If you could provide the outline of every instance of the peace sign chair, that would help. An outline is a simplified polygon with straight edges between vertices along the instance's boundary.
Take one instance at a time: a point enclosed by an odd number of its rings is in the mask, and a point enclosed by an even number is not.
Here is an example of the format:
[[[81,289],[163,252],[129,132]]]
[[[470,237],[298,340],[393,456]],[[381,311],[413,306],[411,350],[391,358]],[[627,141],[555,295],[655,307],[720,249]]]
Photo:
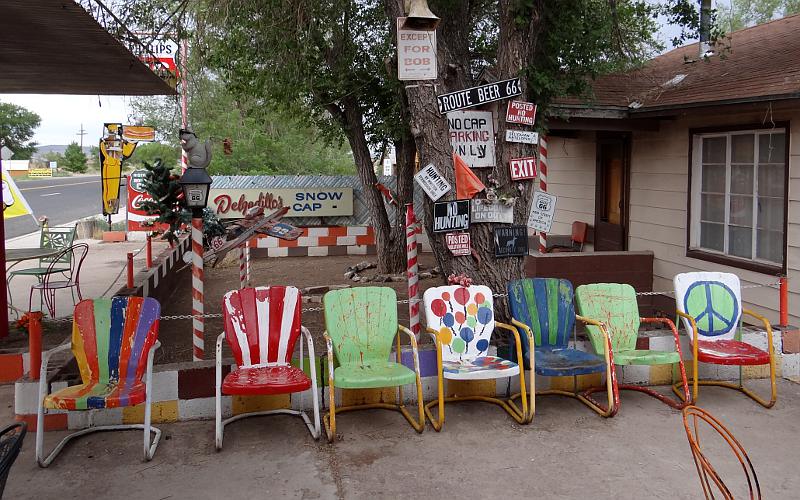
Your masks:
[[[282,414],[297,415],[303,419],[314,439],[318,439],[320,434],[319,407],[314,346],[310,332],[301,323],[301,297],[298,288],[290,286],[269,286],[228,291],[223,298],[224,332],[218,336],[216,344],[216,410],[215,447],[221,451],[225,426],[239,419],[261,415]],[[221,395],[271,395],[301,392],[311,388],[314,419],[313,424],[305,412],[291,409],[280,409],[239,414],[222,421]],[[304,356],[302,341],[300,345],[300,367],[296,368],[290,364],[296,343],[302,332],[307,344],[310,363],[310,379],[303,371]],[[223,337],[231,348],[237,367],[222,380],[222,347]]]
[[[599,322],[575,314],[572,282],[564,279],[550,278],[526,278],[512,281],[508,285],[508,298],[513,324],[525,331],[528,335],[522,335],[522,353],[526,369],[534,370],[537,375],[552,377],[573,376],[574,391],[552,389],[535,393],[539,395],[560,395],[576,398],[603,417],[613,417],[617,410],[619,396],[611,346],[605,326]],[[586,352],[569,346],[570,335],[575,335],[575,320],[596,326],[603,336],[602,355]],[[606,376],[607,404],[605,408],[591,397],[590,393],[577,393],[577,376],[604,372]],[[535,366],[529,363],[531,348],[528,338],[533,338],[535,349]]]
[[[674,278],[674,284],[678,315],[687,330],[692,332],[693,368],[693,378],[692,401],[696,401],[698,396],[698,385],[710,385],[731,388],[739,390],[766,408],[772,407],[776,403],[777,392],[772,328],[768,320],[764,317],[742,307],[740,279],[735,274],[712,272],[693,272],[677,274]],[[771,395],[770,401],[765,401],[743,386],[741,366],[770,365]],[[698,362],[702,362],[720,365],[732,365],[739,366],[739,385],[722,381],[698,380]],[[762,323],[767,333],[768,350],[765,351],[742,341],[740,328],[742,315],[748,315]]]
[[[440,431],[445,420],[444,403],[455,401],[483,401],[498,404],[520,424],[528,424],[534,417],[534,373],[530,374],[530,403],[527,399],[525,373],[516,362],[488,355],[491,337],[496,326],[513,334],[516,347],[517,359],[522,359],[521,340],[517,328],[494,320],[492,289],[485,286],[474,285],[467,287],[453,285],[429,288],[425,292],[423,298],[425,309],[427,332],[433,337],[437,351],[438,399],[425,405],[426,414],[435,430]],[[444,397],[444,380],[480,380],[506,378],[519,376],[522,409],[518,408],[511,398],[507,400],[481,395]],[[438,418],[433,417],[431,409],[438,405]],[[533,354],[529,352],[529,363],[533,366]]]
[[[425,422],[418,353],[416,340],[412,332],[398,323],[396,293],[391,287],[359,287],[355,288],[331,291],[325,294],[323,300],[326,330],[324,336],[327,345],[330,409],[323,419],[329,442],[334,442],[336,435],[336,413],[365,409],[385,409],[399,411],[418,433],[423,433]],[[374,403],[336,407],[335,389],[367,389],[393,387],[397,388],[396,403]],[[402,385],[415,384],[417,393],[418,419],[414,418],[403,405]],[[406,334],[410,340],[414,367],[413,371],[401,363],[400,333]],[[396,339],[396,362],[389,361],[393,340]],[[339,365],[334,368],[334,356]]]
[[[161,305],[154,298],[119,297],[83,300],[74,308],[72,341],[43,353],[39,383],[39,401],[36,438],[36,461],[42,467],[47,467],[71,439],[97,431],[144,429],[144,461],[151,461],[159,442],[162,431],[151,426],[152,368],[154,352],[161,345],[157,340]],[[45,457],[43,451],[45,409],[51,409],[75,411],[135,406],[144,403],[144,424],[93,426],[68,435]],[[79,368],[82,383],[47,394],[47,367],[52,355],[71,347]],[[155,436],[151,444],[151,431]]]
[[[635,390],[649,395],[676,409],[681,409],[688,404],[689,391],[682,356],[679,335],[674,323],[666,318],[648,318],[640,317],[634,288],[630,284],[600,283],[579,286],[576,291],[576,300],[578,309],[582,315],[600,322],[606,326],[613,353],[613,362],[617,365],[671,365],[678,364],[682,385],[686,396],[683,400],[677,402],[648,387],[630,384],[618,384],[619,390]],[[640,323],[661,323],[672,331],[676,351],[661,351],[636,348]],[[588,324],[586,328],[595,352],[602,352],[605,347],[605,337],[601,329],[593,324]],[[589,389],[588,393],[596,392],[603,389]]]

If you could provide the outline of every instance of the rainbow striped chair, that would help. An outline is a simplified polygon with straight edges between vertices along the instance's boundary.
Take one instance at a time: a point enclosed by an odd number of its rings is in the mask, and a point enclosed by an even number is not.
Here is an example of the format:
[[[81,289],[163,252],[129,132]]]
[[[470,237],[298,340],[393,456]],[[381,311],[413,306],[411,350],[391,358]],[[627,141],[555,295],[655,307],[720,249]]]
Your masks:
[[[297,287],[273,286],[268,287],[245,288],[228,292],[223,298],[224,333],[220,334],[216,343],[216,417],[215,444],[218,451],[222,449],[224,428],[228,424],[246,417],[275,414],[287,414],[301,416],[315,440],[320,437],[319,408],[314,346],[310,332],[301,325],[301,296]],[[222,395],[272,395],[302,392],[311,388],[314,413],[313,424],[304,411],[284,409],[245,413],[233,416],[223,421],[221,403]],[[310,377],[303,372],[304,355],[302,341],[300,345],[300,368],[292,366],[291,361],[295,346],[301,333],[307,342],[310,368]],[[222,380],[222,346],[223,338],[227,341],[237,366]]]
[[[40,467],[48,467],[70,439],[98,431],[137,429],[144,429],[144,461],[151,460],[159,443],[161,431],[151,425],[152,368],[154,352],[161,345],[157,340],[160,315],[160,303],[152,298],[130,297],[115,297],[111,299],[89,299],[80,301],[74,308],[72,343],[66,343],[47,352],[43,356],[40,375],[36,441],[36,460]],[[44,417],[46,409],[77,411],[134,406],[145,403],[143,424],[93,426],[66,436],[46,458],[43,453]],[[71,347],[79,368],[82,383],[47,394],[47,368],[50,357]],[[151,443],[151,432],[155,436]]]

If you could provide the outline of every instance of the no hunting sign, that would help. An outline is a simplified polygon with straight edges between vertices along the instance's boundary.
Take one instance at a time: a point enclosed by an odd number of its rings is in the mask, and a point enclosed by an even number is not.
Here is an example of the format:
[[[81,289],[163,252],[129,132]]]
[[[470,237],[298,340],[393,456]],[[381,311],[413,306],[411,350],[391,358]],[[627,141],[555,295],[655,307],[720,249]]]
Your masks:
[[[470,221],[470,200],[456,200],[454,201],[438,202],[434,204],[433,217],[434,215],[434,232],[446,232],[463,231],[469,229]]]

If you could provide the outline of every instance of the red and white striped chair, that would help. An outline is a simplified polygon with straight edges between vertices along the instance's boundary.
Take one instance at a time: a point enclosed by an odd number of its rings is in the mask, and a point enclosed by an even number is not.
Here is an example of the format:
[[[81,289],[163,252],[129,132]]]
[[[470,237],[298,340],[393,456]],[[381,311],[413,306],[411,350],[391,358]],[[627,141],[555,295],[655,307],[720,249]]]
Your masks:
[[[228,292],[223,298],[224,333],[218,336],[216,344],[216,424],[215,441],[217,450],[222,449],[224,426],[245,417],[273,414],[301,415],[315,440],[320,436],[319,405],[314,348],[310,332],[301,325],[301,298],[299,290],[295,287],[273,286],[269,287],[245,288]],[[221,395],[270,395],[302,392],[312,388],[314,417],[313,424],[306,413],[302,410],[280,409],[240,414],[222,421]],[[301,332],[306,339],[310,364],[310,379],[303,371],[304,356],[302,341],[300,345],[300,368],[290,365],[295,345]],[[237,366],[222,381],[222,345],[223,337],[227,340]]]

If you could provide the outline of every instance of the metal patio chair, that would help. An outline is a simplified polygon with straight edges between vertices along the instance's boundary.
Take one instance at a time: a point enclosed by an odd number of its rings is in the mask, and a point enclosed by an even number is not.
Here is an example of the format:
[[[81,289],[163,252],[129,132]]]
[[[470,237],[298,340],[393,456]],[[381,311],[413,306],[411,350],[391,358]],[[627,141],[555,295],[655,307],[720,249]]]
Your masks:
[[[43,353],[39,384],[39,405],[37,417],[36,460],[40,467],[47,467],[71,439],[98,431],[143,429],[143,456],[145,461],[151,460],[159,443],[161,431],[151,425],[152,369],[154,352],[161,346],[157,339],[160,315],[160,303],[152,298],[118,297],[110,299],[89,299],[79,302],[74,311],[72,341]],[[45,457],[43,450],[44,432],[44,417],[46,409],[77,411],[135,406],[144,403],[144,424],[93,426],[68,435]],[[70,348],[77,362],[82,382],[47,395],[47,367],[52,355]],[[151,444],[151,433],[155,436]]]
[[[24,422],[18,422],[4,428],[0,433],[0,498],[2,498],[7,479],[11,468],[17,457],[23,444],[23,441],[27,431],[27,424]]]
[[[508,285],[508,299],[513,324],[527,332],[528,336],[522,335],[522,355],[525,362],[525,369],[533,369],[538,375],[550,377],[573,377],[573,391],[554,389],[537,392],[536,395],[561,395],[577,399],[602,416],[613,417],[619,403],[619,396],[611,346],[605,326],[594,320],[575,314],[573,286],[569,280],[554,278],[526,278],[512,281]],[[575,320],[595,326],[603,336],[602,354],[596,354],[569,347],[570,336],[576,335]],[[593,399],[590,392],[577,392],[577,376],[604,372],[606,379],[607,403],[605,407]],[[527,338],[533,338],[535,356],[533,368],[529,361],[531,347]]]
[[[225,426],[239,419],[261,415],[284,414],[301,416],[315,440],[320,437],[319,402],[314,345],[310,332],[301,323],[301,295],[296,287],[270,286],[229,291],[223,298],[224,333],[218,336],[216,344],[216,412],[215,445],[218,451],[222,449]],[[310,389],[312,393],[314,419],[313,424],[304,410],[280,409],[239,414],[222,421],[221,395],[271,395],[303,392]],[[292,366],[291,361],[295,346],[302,333],[308,347],[310,377],[303,372],[304,354],[301,340],[299,368]],[[238,366],[222,379],[222,346],[223,338],[227,341]]]
[[[522,358],[520,334],[516,327],[495,320],[493,308],[493,293],[489,287],[477,285],[467,287],[452,285],[429,288],[423,295],[427,329],[436,344],[437,354],[438,398],[425,406],[425,413],[436,431],[440,431],[445,421],[445,402],[462,401],[483,401],[499,405],[518,423],[527,425],[534,417],[534,374],[530,373],[530,381],[527,389],[524,371],[517,363],[488,354],[492,335],[496,327],[511,333],[516,344],[517,359]],[[512,400],[479,395],[444,397],[444,380],[477,380],[498,379],[519,376],[522,410]],[[434,418],[431,409],[438,405],[438,418]],[[530,364],[533,364],[533,354],[529,352]],[[526,390],[530,389],[530,401]]]
[[[51,317],[55,317],[56,291],[64,289],[69,289],[72,295],[73,307],[76,303],[75,296],[77,292],[78,301],[83,300],[80,288],[80,273],[83,262],[88,253],[88,244],[80,243],[65,249],[54,258],[49,267],[49,271],[42,276],[42,281],[30,287],[28,311],[32,309],[32,301],[35,290],[40,293],[40,307],[43,300]],[[61,269],[62,257],[68,260],[68,268]]]
[[[681,409],[688,404],[689,392],[678,332],[673,322],[666,318],[644,318],[639,316],[638,306],[634,288],[630,284],[602,283],[578,286],[576,290],[576,301],[580,314],[605,324],[612,347],[614,365],[679,365],[680,383],[684,390],[686,399],[676,401],[663,395],[649,387],[631,384],[618,384],[619,390],[633,390],[644,393],[656,398],[675,409]],[[676,351],[661,351],[636,348],[640,323],[660,323],[671,329],[676,347]],[[596,325],[588,324],[586,328],[595,352],[603,352],[606,337]],[[603,389],[598,388],[586,392],[592,393]]]
[[[777,398],[777,388],[775,370],[775,357],[771,324],[766,318],[742,307],[740,279],[735,274],[714,272],[692,272],[677,274],[674,279],[677,313],[687,331],[691,332],[691,342],[693,353],[693,376],[692,403],[698,399],[698,385],[719,386],[738,390],[766,408],[773,407]],[[768,402],[744,387],[742,377],[742,366],[766,365],[770,366],[771,396]],[[698,362],[739,367],[739,384],[722,381],[698,380]],[[761,322],[767,333],[767,351],[741,341],[741,321],[744,314]]]
[[[32,276],[36,277],[41,281],[43,276],[50,273],[68,269],[69,258],[60,254],[56,256],[46,257],[39,259],[39,265],[31,268],[16,270],[9,272],[8,281],[10,284],[11,279],[17,276]],[[42,227],[40,234],[40,248],[65,249],[73,245],[76,234],[76,226],[70,227]],[[55,262],[56,266],[50,265]]]
[[[399,411],[417,432],[423,433],[425,420],[417,344],[413,333],[397,322],[396,292],[390,287],[359,287],[332,291],[325,294],[323,300],[326,330],[324,336],[327,346],[330,408],[323,420],[329,442],[334,442],[336,435],[336,414],[348,411],[367,409],[385,409]],[[367,389],[393,387],[397,388],[396,403],[373,403],[336,407],[335,389]],[[415,384],[417,392],[418,420],[412,416],[403,403],[402,385]],[[400,332],[408,335],[411,344],[414,369],[410,369],[401,363]],[[396,362],[389,361],[393,340],[396,339]],[[339,366],[334,368],[334,356]]]

